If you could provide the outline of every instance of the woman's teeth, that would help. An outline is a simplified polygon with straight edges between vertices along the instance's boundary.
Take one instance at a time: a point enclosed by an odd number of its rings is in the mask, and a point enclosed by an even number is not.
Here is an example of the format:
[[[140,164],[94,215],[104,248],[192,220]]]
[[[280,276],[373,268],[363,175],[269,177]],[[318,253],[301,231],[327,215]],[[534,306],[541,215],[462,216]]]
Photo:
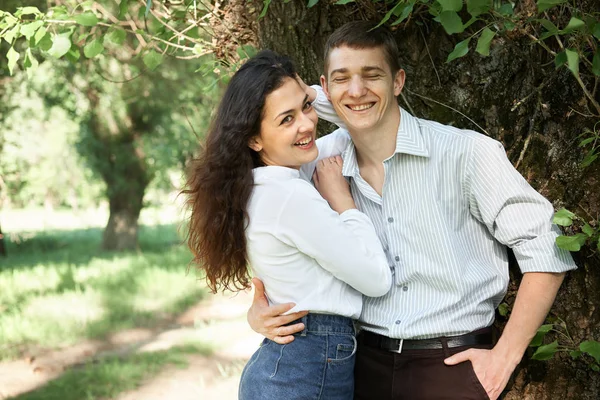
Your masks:
[[[310,138],[306,139],[302,141],[296,142],[295,145],[300,146],[304,146],[310,143],[312,140],[313,139]]]

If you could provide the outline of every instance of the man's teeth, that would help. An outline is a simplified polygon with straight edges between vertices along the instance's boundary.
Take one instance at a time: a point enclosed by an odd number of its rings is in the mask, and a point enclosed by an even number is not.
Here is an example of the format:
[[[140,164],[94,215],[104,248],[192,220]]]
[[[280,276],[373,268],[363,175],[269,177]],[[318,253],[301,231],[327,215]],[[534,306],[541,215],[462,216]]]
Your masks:
[[[360,111],[365,110],[370,108],[375,104],[373,103],[368,103],[370,104],[358,105],[349,105],[349,109],[350,108],[354,111]]]
[[[312,139],[308,138],[310,139],[306,139],[303,141],[296,142],[295,145],[302,146],[309,144],[312,140]]]

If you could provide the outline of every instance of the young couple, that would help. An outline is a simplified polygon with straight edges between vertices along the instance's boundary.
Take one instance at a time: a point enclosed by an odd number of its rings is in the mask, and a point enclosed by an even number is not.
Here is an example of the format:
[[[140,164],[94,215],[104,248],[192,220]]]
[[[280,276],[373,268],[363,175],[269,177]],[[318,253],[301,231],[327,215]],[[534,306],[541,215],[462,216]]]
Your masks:
[[[210,289],[249,287],[248,263],[252,268],[257,293],[247,318],[253,329],[267,337],[243,370],[239,392],[240,399],[497,399],[550,308],[566,271],[576,268],[569,254],[554,245],[557,229],[551,222],[554,208],[511,166],[500,143],[480,134],[416,118],[397,105],[406,77],[398,62],[398,49],[390,30],[367,22],[351,22],[336,30],[327,41],[321,87],[305,87],[288,58],[266,50],[251,59],[233,76],[216,114],[201,157],[194,163],[187,190],[192,210],[188,241],[199,267],[205,271]],[[492,343],[490,328],[496,308],[505,294],[509,282],[506,246],[512,248],[524,275],[509,321],[496,344]],[[341,126],[334,132],[316,141],[317,114]],[[355,337],[355,320],[361,332]]]

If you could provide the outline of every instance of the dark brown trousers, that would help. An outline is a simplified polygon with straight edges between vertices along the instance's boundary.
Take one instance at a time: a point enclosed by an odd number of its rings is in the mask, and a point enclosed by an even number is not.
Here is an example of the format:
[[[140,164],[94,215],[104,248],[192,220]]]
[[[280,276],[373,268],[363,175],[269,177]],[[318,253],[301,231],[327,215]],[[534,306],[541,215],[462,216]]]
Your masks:
[[[355,368],[355,400],[484,400],[489,398],[474,372],[472,365],[469,361],[453,366],[444,365],[444,359],[452,355],[470,348],[482,348],[491,349],[492,345],[471,346],[448,348],[444,345],[444,349],[434,350],[403,350],[400,354],[368,346],[362,343],[359,336]]]

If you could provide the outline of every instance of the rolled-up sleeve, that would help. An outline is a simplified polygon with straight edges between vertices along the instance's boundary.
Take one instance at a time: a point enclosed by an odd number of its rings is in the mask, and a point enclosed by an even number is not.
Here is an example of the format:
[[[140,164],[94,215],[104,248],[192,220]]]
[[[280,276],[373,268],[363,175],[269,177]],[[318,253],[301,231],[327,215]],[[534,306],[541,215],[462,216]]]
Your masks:
[[[490,138],[482,138],[475,141],[469,161],[466,178],[466,190],[472,215],[485,225],[494,238],[512,249],[522,272],[563,272],[577,268],[569,252],[558,247],[555,242],[556,238],[561,232],[552,222],[554,211],[551,203],[531,187],[528,183],[512,165],[506,156],[504,149],[500,143]]]

